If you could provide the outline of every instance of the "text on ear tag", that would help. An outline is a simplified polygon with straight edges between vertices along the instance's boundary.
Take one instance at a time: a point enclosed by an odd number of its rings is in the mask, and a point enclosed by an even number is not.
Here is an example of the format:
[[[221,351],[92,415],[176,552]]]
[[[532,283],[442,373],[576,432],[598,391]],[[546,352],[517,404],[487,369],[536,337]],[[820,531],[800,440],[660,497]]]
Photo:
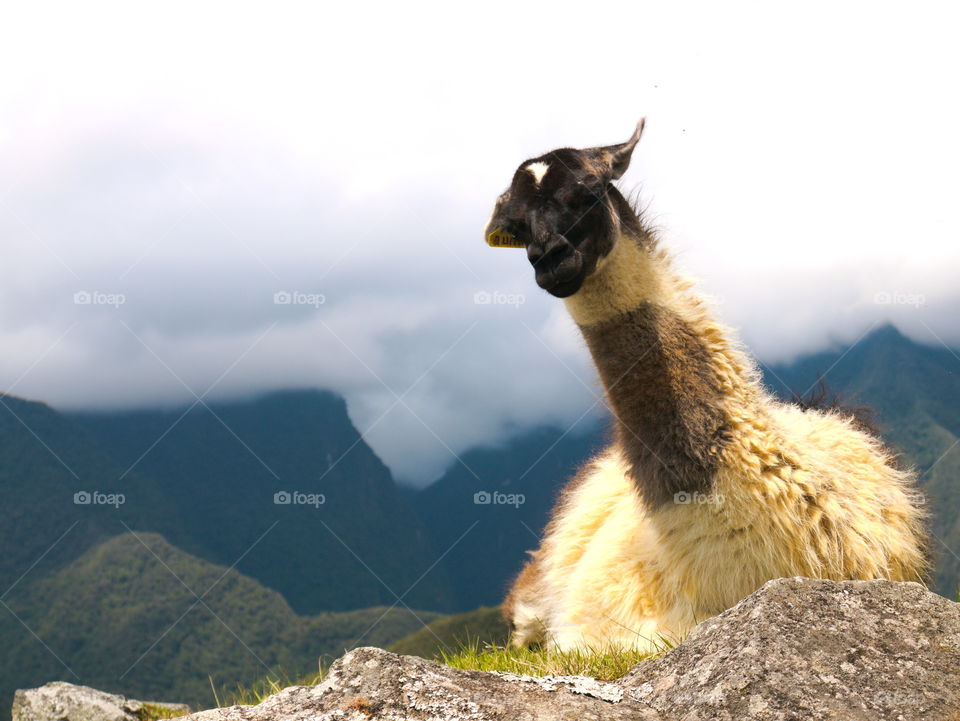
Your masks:
[[[490,232],[487,236],[487,242],[489,246],[494,247],[525,248],[525,244],[517,239],[511,234],[498,228]]]

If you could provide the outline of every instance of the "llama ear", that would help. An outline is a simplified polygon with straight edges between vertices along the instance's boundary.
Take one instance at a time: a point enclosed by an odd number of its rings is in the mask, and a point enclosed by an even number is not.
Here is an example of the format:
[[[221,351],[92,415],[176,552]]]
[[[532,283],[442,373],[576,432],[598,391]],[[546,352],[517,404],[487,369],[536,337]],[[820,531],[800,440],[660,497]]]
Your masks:
[[[625,143],[597,148],[593,150],[604,169],[604,175],[611,180],[619,179],[628,169],[633,151],[640,139],[645,125],[645,118],[641,118],[631,138]]]

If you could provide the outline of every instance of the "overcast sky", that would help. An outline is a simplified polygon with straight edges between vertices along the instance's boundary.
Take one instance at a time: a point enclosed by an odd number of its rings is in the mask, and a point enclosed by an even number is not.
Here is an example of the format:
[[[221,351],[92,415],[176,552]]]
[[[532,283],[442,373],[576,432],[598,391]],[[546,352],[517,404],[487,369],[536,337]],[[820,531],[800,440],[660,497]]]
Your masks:
[[[539,290],[521,250],[487,248],[480,235],[492,204],[521,161],[558,146],[587,146],[625,141],[642,114],[648,125],[621,188],[639,193],[664,241],[763,362],[778,362],[859,338],[871,325],[890,319],[920,342],[959,344],[960,113],[955,86],[960,59],[954,17],[908,5],[802,3],[793,13],[773,4],[631,3],[491,3],[312,4],[162,3],[21,4],[4,10],[0,42],[0,220],[4,281],[0,286],[0,389],[66,409],[174,405],[294,386],[325,386],[345,394],[354,423],[401,480],[422,484],[436,478],[460,451],[546,421],[564,425],[597,413],[596,385],[586,352],[561,303]]]

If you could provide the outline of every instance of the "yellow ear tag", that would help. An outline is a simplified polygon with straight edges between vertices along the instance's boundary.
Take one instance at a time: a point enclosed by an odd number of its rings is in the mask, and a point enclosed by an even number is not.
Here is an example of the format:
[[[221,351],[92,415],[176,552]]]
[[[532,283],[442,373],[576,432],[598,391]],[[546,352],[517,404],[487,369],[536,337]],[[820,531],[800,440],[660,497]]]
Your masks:
[[[511,234],[498,228],[490,232],[487,236],[487,242],[489,246],[494,247],[524,248],[525,244],[517,239]]]

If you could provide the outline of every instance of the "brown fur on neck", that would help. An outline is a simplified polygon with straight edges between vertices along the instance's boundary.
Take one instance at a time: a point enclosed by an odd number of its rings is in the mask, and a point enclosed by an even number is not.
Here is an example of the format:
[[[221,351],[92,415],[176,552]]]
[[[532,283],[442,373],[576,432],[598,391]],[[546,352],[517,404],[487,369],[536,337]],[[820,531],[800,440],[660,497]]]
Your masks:
[[[703,331],[704,305],[689,292],[689,284],[674,273],[665,254],[657,248],[653,235],[641,228],[629,228],[577,294],[566,300],[566,306],[584,335],[614,413],[617,438],[626,455],[641,496],[652,508],[673,500],[676,493],[708,493],[731,434],[727,402],[731,390],[748,387],[726,355],[725,339]]]
[[[708,493],[730,435],[721,383],[710,361],[710,353],[698,335],[675,312],[649,301],[643,301],[636,308],[599,323],[581,328],[592,354],[616,418],[616,434],[630,464],[633,478],[644,500],[653,508],[674,499],[675,494]]]

